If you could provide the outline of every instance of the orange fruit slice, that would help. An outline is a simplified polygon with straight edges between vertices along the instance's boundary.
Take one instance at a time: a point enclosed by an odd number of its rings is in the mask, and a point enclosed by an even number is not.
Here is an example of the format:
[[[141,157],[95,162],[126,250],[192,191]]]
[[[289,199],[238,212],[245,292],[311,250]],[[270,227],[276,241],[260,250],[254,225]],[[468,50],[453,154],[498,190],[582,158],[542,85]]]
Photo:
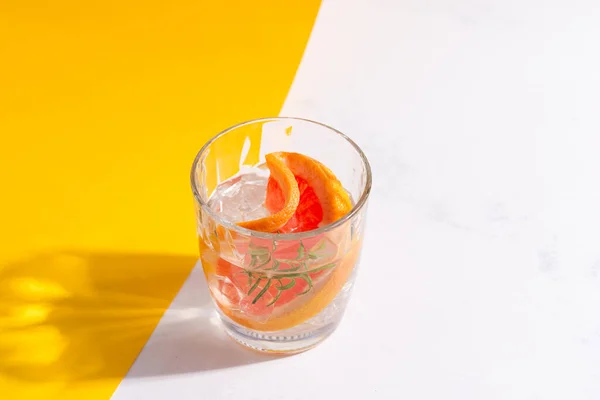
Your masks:
[[[300,200],[297,208],[295,212],[288,222],[278,231],[282,233],[301,232],[317,229],[323,218],[323,211],[318,198],[313,190],[303,178],[296,177],[300,195]],[[267,188],[267,192],[265,204],[266,208],[272,212],[281,209],[285,201],[282,190],[275,179],[269,177]]]
[[[281,189],[283,199],[283,203],[280,209],[267,217],[254,220],[236,223],[237,225],[247,229],[265,232],[276,232],[286,224],[291,218],[295,212],[298,206],[300,198],[299,189],[294,175],[277,153],[266,154],[266,162],[271,174],[271,176]]]
[[[282,153],[272,153],[279,154],[295,177],[303,179],[311,186],[320,202],[323,212],[322,224],[330,224],[340,219],[352,209],[352,203],[348,194],[343,187],[341,183],[329,168],[316,160],[299,153]]]
[[[278,152],[270,154],[284,161],[296,179],[300,197],[299,204],[295,212],[286,224],[278,230],[283,233],[300,232],[316,229],[320,224],[325,225],[336,221],[352,210],[352,203],[348,193],[344,190],[343,186],[331,170],[317,160],[299,153]],[[265,205],[269,211],[274,212],[282,207],[285,202],[285,196],[277,180],[273,175],[269,180]]]

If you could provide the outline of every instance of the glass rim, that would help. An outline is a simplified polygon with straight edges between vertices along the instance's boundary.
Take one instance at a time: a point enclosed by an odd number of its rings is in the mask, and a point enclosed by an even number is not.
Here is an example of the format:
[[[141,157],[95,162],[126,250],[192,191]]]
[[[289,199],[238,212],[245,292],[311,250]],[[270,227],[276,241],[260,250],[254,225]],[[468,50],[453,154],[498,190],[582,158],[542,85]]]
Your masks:
[[[203,209],[219,224],[228,229],[244,235],[265,239],[276,240],[298,240],[313,237],[330,231],[342,225],[358,213],[366,203],[369,197],[372,185],[372,177],[370,164],[366,156],[362,150],[355,142],[342,132],[326,124],[305,118],[281,116],[282,117],[267,117],[254,119],[245,121],[232,126],[218,133],[204,144],[197,154],[193,162],[190,176],[193,195]],[[308,122],[326,128],[339,136],[351,145],[358,153],[365,167],[366,176],[366,180],[364,188],[358,200],[351,210],[341,218],[333,222],[316,229],[308,231],[296,233],[273,233],[256,231],[241,227],[235,223],[222,217],[216,212],[209,207],[207,201],[203,200],[198,189],[199,184],[196,178],[196,172],[198,168],[201,157],[216,140],[230,132],[244,126],[263,122],[274,121],[285,121],[283,120]]]

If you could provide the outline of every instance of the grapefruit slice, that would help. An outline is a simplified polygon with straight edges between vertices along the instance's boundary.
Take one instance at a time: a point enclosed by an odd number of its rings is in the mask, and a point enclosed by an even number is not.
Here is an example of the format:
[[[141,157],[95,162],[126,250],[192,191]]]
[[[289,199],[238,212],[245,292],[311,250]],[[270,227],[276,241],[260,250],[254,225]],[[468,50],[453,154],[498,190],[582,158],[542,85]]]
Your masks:
[[[291,218],[297,209],[300,198],[299,189],[294,175],[277,153],[266,154],[266,162],[271,174],[270,177],[277,183],[281,190],[283,202],[279,210],[267,217],[254,220],[236,223],[237,225],[247,229],[265,232],[276,232],[286,224]]]
[[[299,188],[299,203],[295,212],[286,224],[278,230],[283,233],[300,232],[316,229],[321,225],[330,224],[340,219],[352,209],[352,201],[340,182],[331,170],[317,160],[299,153],[278,152],[271,154],[284,162],[294,176]],[[286,199],[285,194],[275,176],[271,176],[267,185],[266,206],[269,211],[276,212],[284,206]]]
[[[295,177],[299,188],[300,201],[295,212],[288,222],[278,231],[282,233],[302,232],[317,229],[323,218],[323,211],[318,198],[312,189],[305,180],[299,177]],[[282,191],[276,180],[270,177],[268,181],[265,205],[269,211],[274,212],[282,208],[285,201]]]

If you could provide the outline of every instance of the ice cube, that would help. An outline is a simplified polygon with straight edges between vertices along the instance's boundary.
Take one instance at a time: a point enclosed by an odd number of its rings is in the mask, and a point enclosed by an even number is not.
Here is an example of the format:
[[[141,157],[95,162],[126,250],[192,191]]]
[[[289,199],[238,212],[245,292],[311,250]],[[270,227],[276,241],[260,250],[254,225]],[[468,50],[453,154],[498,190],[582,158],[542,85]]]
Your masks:
[[[270,214],[264,206],[268,176],[261,172],[247,172],[219,184],[209,201],[209,206],[231,222],[239,222],[251,220],[265,217]]]

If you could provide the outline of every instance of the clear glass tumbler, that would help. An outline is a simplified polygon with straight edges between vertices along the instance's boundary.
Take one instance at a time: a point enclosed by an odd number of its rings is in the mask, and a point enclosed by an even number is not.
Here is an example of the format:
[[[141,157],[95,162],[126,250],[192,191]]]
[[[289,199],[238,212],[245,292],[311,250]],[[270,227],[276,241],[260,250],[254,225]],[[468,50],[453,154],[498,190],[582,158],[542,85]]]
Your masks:
[[[191,183],[195,199],[200,255],[208,286],[219,316],[228,334],[240,343],[260,351],[279,353],[292,353],[306,350],[318,344],[335,330],[345,310],[357,271],[363,237],[367,204],[371,186],[371,173],[369,163],[360,148],[344,134],[321,123],[303,119],[282,117],[253,120],[227,129],[210,140],[197,154],[191,172]],[[319,161],[333,171],[353,200],[353,209],[339,220],[314,230],[297,233],[267,233],[248,230],[235,224],[253,211],[253,207],[264,200],[266,181],[265,154],[279,151],[302,153]]]

